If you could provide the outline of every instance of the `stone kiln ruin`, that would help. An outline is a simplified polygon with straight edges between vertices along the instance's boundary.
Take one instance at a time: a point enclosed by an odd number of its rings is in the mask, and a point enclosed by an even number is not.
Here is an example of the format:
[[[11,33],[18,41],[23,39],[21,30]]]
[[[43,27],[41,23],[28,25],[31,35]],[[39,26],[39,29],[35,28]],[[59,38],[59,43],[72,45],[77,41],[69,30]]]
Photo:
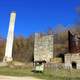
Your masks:
[[[53,58],[53,35],[42,35],[42,36],[38,33],[35,34],[35,38],[34,51],[34,61],[43,61],[50,62],[50,59]]]
[[[74,36],[69,30],[68,32],[68,42],[69,44],[68,43],[69,47],[68,51],[69,49],[69,53],[65,54],[65,68],[72,69],[72,68],[75,69],[80,69],[80,36],[75,34]]]

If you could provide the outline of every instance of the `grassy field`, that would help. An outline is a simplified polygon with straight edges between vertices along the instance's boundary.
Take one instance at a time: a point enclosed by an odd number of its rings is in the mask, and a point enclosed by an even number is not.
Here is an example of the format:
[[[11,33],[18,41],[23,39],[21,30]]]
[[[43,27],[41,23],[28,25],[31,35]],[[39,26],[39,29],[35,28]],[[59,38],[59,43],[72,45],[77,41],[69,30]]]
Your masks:
[[[0,75],[4,75],[15,76],[31,76],[44,79],[49,80],[80,80],[80,70],[67,70],[59,69],[61,70],[57,69],[52,69],[54,70],[47,69],[43,72],[45,73],[36,73],[32,72],[32,69],[30,68],[14,68],[4,67],[0,67]]]

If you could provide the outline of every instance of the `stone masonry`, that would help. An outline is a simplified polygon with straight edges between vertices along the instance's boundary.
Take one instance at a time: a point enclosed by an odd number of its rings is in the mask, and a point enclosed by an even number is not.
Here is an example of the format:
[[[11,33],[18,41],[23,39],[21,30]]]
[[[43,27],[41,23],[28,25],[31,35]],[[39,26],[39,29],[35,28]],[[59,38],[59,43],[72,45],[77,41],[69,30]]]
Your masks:
[[[53,35],[48,35],[40,36],[40,34],[36,33],[35,36],[34,50],[34,61],[41,61],[45,60],[46,62],[50,62],[50,59],[53,58]]]
[[[80,53],[74,54],[69,54],[71,53],[65,55],[65,68],[70,69],[75,68],[76,69],[80,69]]]
[[[69,53],[65,54],[65,68],[70,69],[80,69],[80,36],[77,35],[79,34],[75,34],[73,35],[69,30],[68,32],[68,44],[69,42],[68,46],[69,50],[68,48],[68,52]]]

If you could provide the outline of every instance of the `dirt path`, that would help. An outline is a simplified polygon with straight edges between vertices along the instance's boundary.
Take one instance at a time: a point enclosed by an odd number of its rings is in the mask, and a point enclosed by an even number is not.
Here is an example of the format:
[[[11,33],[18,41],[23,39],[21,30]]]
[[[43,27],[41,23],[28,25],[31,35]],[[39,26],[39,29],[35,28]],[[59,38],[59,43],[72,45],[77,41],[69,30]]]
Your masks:
[[[6,76],[0,76],[0,80],[41,80],[43,79],[39,79],[32,77],[18,77]]]

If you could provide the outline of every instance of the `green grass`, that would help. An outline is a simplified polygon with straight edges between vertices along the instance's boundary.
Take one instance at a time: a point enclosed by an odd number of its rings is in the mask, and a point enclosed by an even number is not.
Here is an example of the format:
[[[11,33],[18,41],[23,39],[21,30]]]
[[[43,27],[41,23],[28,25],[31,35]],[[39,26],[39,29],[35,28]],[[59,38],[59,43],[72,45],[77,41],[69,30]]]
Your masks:
[[[42,73],[36,73],[32,72],[32,69],[30,68],[14,68],[4,67],[0,67],[0,75],[4,75],[15,76],[31,76],[40,78],[48,80],[80,80],[80,70],[67,70],[61,69],[59,70],[60,69],[56,69],[50,70],[52,69],[47,69]]]

